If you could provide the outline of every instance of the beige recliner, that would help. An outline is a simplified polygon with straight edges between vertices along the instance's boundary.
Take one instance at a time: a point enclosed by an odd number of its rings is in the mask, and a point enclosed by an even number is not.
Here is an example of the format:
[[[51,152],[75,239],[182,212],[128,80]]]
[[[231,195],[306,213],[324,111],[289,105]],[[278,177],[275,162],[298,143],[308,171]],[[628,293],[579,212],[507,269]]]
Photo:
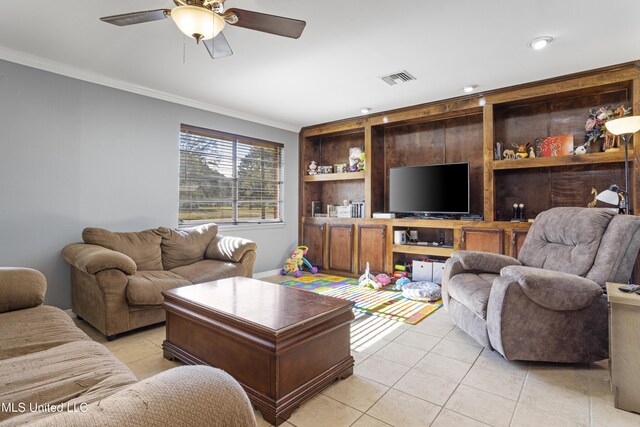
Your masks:
[[[467,251],[454,252],[445,265],[442,291],[444,304],[457,326],[484,346],[499,351],[507,360],[522,360],[560,362],[584,362],[600,360],[608,357],[608,306],[604,291],[606,282],[626,283],[632,271],[640,245],[640,217],[619,215],[607,209],[569,208],[553,208],[538,215],[526,238],[518,259],[496,254]]]
[[[198,227],[175,230],[163,227],[139,232],[118,233],[98,228],[86,228],[82,235],[84,242],[67,245],[62,252],[64,258],[72,266],[72,308],[75,313],[112,340],[117,334],[165,320],[162,291],[183,286],[237,276],[252,277],[256,253],[256,244],[250,240],[219,235],[216,224],[207,224]]]

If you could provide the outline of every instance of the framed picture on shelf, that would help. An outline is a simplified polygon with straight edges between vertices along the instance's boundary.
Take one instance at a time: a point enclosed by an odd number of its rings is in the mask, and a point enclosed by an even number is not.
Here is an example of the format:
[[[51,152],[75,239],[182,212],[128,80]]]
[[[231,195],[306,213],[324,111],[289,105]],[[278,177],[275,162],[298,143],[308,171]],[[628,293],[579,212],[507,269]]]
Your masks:
[[[551,136],[543,139],[540,144],[540,153],[542,157],[554,157],[568,155],[572,154],[574,147],[574,134],[565,134],[567,135]]]

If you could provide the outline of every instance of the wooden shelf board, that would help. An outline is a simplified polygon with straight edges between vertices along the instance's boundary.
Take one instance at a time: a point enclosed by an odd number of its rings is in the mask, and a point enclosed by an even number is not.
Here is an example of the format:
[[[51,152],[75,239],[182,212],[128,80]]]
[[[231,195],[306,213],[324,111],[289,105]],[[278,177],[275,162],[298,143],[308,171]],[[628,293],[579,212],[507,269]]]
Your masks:
[[[444,256],[447,257],[451,256],[454,249],[450,247],[420,246],[422,245],[399,245],[393,244],[393,252],[420,255]]]
[[[365,176],[365,171],[359,171],[361,172],[341,173],[324,174],[312,175],[306,175],[302,178],[304,182],[311,182],[334,181],[357,180],[364,180]]]
[[[594,164],[609,163],[624,162],[624,150],[614,152],[609,152],[591,153],[580,155],[570,155],[554,157],[538,157],[531,159],[501,160],[491,162],[494,170],[508,170],[529,168],[558,167],[575,165]],[[629,150],[629,161],[633,161],[634,150]]]

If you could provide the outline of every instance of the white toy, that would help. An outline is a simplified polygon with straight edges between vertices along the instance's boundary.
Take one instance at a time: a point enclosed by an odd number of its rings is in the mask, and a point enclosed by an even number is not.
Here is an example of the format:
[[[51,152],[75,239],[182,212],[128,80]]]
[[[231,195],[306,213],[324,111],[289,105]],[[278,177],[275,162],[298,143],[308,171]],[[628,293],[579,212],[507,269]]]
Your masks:
[[[370,273],[369,263],[367,261],[366,268],[364,274],[360,277],[358,281],[359,283],[359,287],[365,288],[369,288],[377,290],[383,286],[377,282],[375,277]]]
[[[506,160],[516,159],[515,158],[515,152],[512,150],[504,150],[503,155]]]
[[[582,145],[574,149],[574,151],[573,154],[578,155],[586,154],[586,147],[583,145]]]

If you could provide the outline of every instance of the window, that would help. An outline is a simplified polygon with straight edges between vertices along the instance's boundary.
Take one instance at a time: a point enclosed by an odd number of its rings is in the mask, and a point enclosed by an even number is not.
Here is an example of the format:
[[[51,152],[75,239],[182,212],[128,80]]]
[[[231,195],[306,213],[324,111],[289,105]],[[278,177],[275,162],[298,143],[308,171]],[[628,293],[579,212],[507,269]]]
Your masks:
[[[182,124],[180,135],[180,171],[179,224],[195,224],[209,222],[215,222],[221,224],[257,223],[273,223],[282,222],[283,191],[283,145],[276,143],[189,126]]]

